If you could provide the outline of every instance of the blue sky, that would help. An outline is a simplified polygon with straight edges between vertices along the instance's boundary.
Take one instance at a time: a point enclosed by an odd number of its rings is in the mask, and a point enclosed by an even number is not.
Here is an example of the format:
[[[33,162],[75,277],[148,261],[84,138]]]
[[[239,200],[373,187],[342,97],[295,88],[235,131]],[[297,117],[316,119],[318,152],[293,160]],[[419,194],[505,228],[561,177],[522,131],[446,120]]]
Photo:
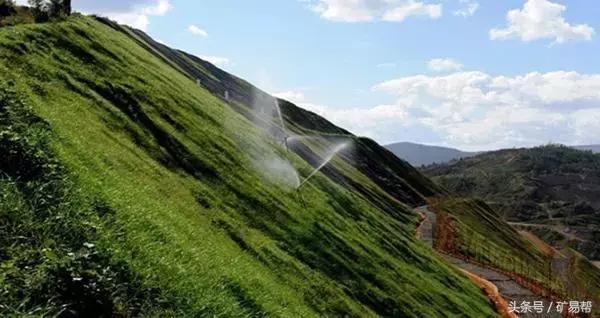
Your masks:
[[[101,14],[145,30],[153,37],[165,43],[205,58],[268,91],[314,111],[357,134],[369,136],[382,143],[409,141],[458,147],[469,150],[480,150],[548,143],[585,144],[600,143],[600,44],[597,33],[600,29],[600,4],[587,0],[335,0],[211,0],[189,1],[178,0],[82,1],[74,0],[74,7],[84,12]]]

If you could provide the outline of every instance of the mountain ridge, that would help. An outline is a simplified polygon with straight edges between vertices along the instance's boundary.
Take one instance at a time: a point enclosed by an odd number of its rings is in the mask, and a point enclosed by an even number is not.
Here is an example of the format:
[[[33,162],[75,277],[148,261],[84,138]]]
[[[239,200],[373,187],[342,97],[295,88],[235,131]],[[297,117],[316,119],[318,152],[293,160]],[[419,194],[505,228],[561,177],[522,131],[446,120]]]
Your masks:
[[[409,142],[399,142],[386,145],[385,147],[387,148],[400,158],[405,160],[415,166],[419,166],[428,165],[436,163],[442,163],[473,156],[480,152],[469,152],[463,151],[453,148],[421,144]]]
[[[455,148],[432,145],[409,142],[399,142],[385,145],[392,152],[399,157],[407,161],[412,165],[419,167],[434,164],[442,164],[461,159],[475,156],[487,152],[499,151],[498,150],[482,151],[465,151]],[[600,153],[600,145],[583,145],[579,146],[567,146],[579,150],[588,150],[596,153]],[[508,149],[520,149],[518,148],[505,148]]]

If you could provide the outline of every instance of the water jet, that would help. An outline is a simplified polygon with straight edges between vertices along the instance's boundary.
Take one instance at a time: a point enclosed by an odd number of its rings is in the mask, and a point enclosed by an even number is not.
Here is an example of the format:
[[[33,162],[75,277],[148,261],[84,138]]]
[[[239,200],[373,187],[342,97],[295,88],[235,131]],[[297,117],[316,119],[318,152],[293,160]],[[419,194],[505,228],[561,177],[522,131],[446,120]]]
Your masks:
[[[303,180],[297,188],[297,190],[301,190],[299,189],[305,184],[318,172],[322,169],[340,152],[350,145],[349,141],[342,143],[335,146],[329,153],[325,158],[323,162],[310,174]]]

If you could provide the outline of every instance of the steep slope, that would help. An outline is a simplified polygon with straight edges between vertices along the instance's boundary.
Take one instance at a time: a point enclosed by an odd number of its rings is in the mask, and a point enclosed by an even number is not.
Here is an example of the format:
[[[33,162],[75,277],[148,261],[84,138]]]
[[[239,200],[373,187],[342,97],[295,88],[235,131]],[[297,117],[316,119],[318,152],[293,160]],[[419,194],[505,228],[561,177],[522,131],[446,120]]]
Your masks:
[[[98,20],[127,35],[168,64],[172,66],[195,82],[215,95],[227,99],[230,105],[248,119],[256,120],[256,108],[264,107],[263,104],[270,104],[273,97],[249,83],[216,67],[210,63],[180,50],[175,50],[155,41],[141,31],[120,25],[103,18],[98,18]],[[380,145],[366,138],[356,138],[353,146],[354,156],[350,162],[356,169],[389,194],[402,202],[416,206],[424,204],[424,198],[443,191],[406,162],[399,159]],[[284,100],[278,100],[283,116],[289,128],[295,133],[303,135],[328,137],[334,143],[339,140],[338,136],[348,136],[349,132],[334,125],[324,118]],[[301,144],[306,142],[296,143],[296,151],[305,159],[315,166],[320,159],[315,160],[315,154]],[[352,183],[352,180],[345,180],[344,186],[350,185],[356,190],[367,195],[367,198],[378,197],[377,193],[364,188],[364,183]],[[339,181],[341,177],[332,169],[325,169],[324,173]]]
[[[463,158],[471,157],[478,154],[475,152],[467,152],[452,148],[419,144],[408,142],[400,142],[387,145],[385,147],[397,156],[409,162],[411,165],[418,166],[428,165],[436,163],[440,164]]]
[[[77,316],[112,315],[201,316],[457,316],[494,316],[493,310],[479,289],[412,237],[417,217],[404,203],[415,205],[439,189],[418,172],[370,140],[357,138],[314,115],[283,101],[284,118],[297,133],[309,132],[326,135],[297,146],[297,154],[286,150],[250,119],[254,116],[242,99],[252,95],[247,83],[223,73],[179,51],[169,51],[169,58],[128,29],[116,29],[89,17],[72,17],[67,22],[0,28],[0,70],[2,77],[0,144],[1,196],[0,224],[4,234],[0,240],[0,314],[12,315],[65,313]],[[306,177],[336,138],[354,141],[354,152],[343,153],[298,192],[282,180],[272,178],[273,166],[260,166],[267,158],[288,172],[289,165]],[[204,74],[201,87],[182,65],[189,61]],[[231,104],[217,91],[230,90]]]
[[[506,220],[528,225],[529,229],[557,246],[569,245],[582,252],[591,259],[600,259],[599,241],[600,237],[600,155],[576,150],[562,146],[546,146],[530,149],[513,149],[487,153],[447,165],[428,167],[425,171],[441,184],[454,192],[469,196],[479,196],[497,208]]]
[[[518,231],[506,224],[494,210],[481,200],[450,197],[440,197],[430,200],[429,209],[435,211],[434,240],[433,244],[435,249],[454,258],[453,263],[459,259],[468,263],[466,269],[472,265],[479,267],[483,266],[511,278],[513,287],[505,291],[506,296],[530,294],[526,298],[534,301],[543,300],[547,303],[557,299],[585,299],[593,302],[594,317],[600,313],[597,305],[600,301],[600,271],[587,258],[567,247],[557,250],[547,245],[530,232]],[[513,291],[514,283],[519,283],[521,292]],[[522,287],[530,292],[524,293]],[[524,300],[517,298],[518,303]]]

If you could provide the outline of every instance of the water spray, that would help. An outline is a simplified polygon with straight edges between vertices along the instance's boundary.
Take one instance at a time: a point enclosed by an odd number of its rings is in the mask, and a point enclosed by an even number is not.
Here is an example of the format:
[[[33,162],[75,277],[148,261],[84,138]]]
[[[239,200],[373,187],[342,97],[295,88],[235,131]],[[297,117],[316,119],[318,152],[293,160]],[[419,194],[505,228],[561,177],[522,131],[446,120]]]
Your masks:
[[[344,142],[344,143],[337,145],[329,154],[325,159],[321,165],[320,165],[310,174],[301,182],[297,189],[298,190],[300,190],[302,186],[308,182],[312,177],[329,163],[338,153],[344,149],[349,146],[350,142]]]
[[[277,112],[278,118],[280,122],[281,128],[283,131],[284,132],[286,131],[286,127],[282,114],[279,104],[279,102],[277,98],[274,99],[275,107],[275,108]]]
[[[289,146],[288,141],[290,137],[290,136],[287,135],[285,136],[284,137],[283,143],[286,149],[286,151],[290,152],[289,151]]]
[[[283,135],[283,144],[286,149],[286,151],[289,151],[288,138],[289,140],[290,136],[287,132],[287,131],[284,119],[280,108],[278,99],[274,97],[275,110],[276,110],[280,125],[279,127]]]

